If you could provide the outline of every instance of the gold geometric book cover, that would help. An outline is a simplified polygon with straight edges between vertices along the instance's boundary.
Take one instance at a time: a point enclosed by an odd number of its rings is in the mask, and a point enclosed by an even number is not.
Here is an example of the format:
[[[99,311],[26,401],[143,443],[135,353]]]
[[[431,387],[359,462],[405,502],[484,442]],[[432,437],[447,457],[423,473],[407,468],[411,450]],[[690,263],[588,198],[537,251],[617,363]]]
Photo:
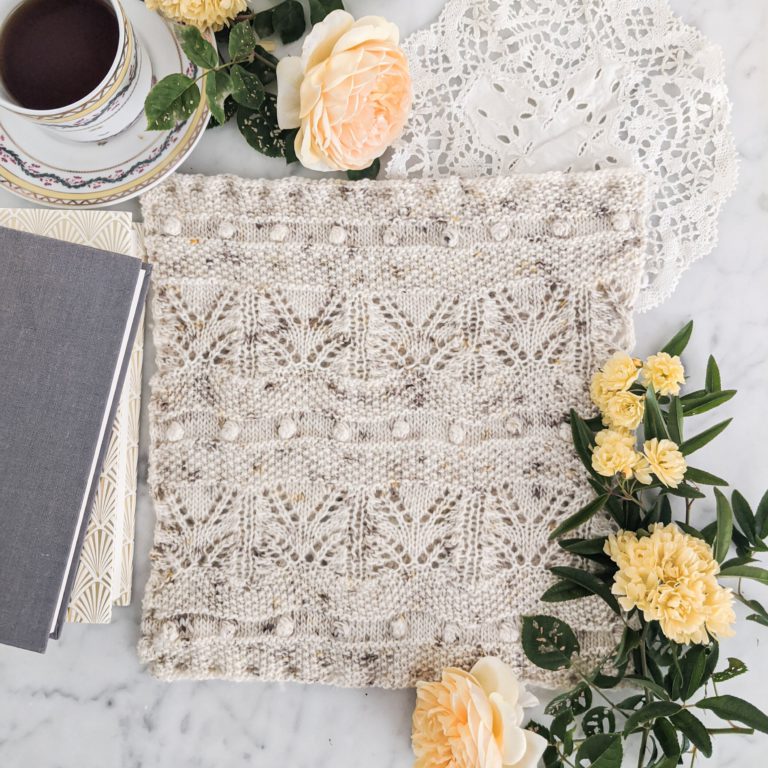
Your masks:
[[[111,621],[113,603],[126,604],[130,597],[130,577],[132,562],[138,432],[138,400],[140,395],[141,363],[143,332],[139,327],[124,388],[119,403],[85,538],[67,614],[67,622],[103,624]],[[0,226],[120,253],[135,253],[135,242],[130,213],[102,211],[63,211],[47,209],[0,209]]]

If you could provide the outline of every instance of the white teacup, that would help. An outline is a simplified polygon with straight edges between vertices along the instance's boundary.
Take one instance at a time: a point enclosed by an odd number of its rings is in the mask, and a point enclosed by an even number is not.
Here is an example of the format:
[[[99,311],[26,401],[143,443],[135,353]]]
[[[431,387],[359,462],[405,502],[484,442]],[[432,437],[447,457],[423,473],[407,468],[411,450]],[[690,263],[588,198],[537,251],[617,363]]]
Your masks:
[[[119,0],[104,0],[113,10],[117,18],[119,35],[117,48],[114,60],[106,75],[96,88],[73,104],[53,109],[43,110],[24,108],[11,98],[0,79],[0,107],[26,118],[68,139],[84,142],[106,139],[120,132],[136,120],[143,110],[144,101],[151,87],[152,72],[149,57],[143,49]],[[6,19],[13,10],[20,5],[19,0],[0,0],[0,17]]]

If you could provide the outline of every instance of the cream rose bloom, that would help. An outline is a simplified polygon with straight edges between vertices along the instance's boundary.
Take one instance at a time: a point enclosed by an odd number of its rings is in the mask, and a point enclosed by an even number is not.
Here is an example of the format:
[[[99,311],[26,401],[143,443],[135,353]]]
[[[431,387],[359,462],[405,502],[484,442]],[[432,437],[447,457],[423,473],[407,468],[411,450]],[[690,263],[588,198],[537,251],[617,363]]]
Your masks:
[[[479,660],[469,673],[455,668],[444,669],[440,682],[420,682],[417,687],[417,701],[413,716],[412,744],[416,759],[413,768],[535,768],[548,743],[542,736],[522,728],[525,707],[535,706],[538,702],[517,679],[509,666],[497,658],[489,657]]]
[[[596,445],[593,449],[592,458],[592,465],[596,472],[602,476],[611,477],[618,474],[622,475],[626,478],[632,478],[634,474],[634,468],[638,458],[635,448],[635,437],[627,431],[621,430],[607,429],[597,433],[595,437]]]
[[[651,470],[663,485],[668,487],[677,488],[684,478],[687,468],[687,464],[676,443],[670,440],[653,438],[644,442],[644,454],[648,461]]]
[[[399,31],[395,25],[378,16],[367,16],[356,21],[348,12],[337,10],[315,25],[305,40],[301,57],[283,57],[277,67],[277,113],[279,126],[284,129],[299,129],[295,142],[296,155],[305,167],[318,171],[361,170],[370,166],[401,133],[410,110],[412,91],[407,58],[399,46]]]
[[[671,356],[667,353],[663,352],[650,356],[646,361],[641,372],[641,380],[646,386],[651,385],[656,393],[663,395],[679,395],[680,387],[685,382],[685,375],[684,368],[678,356]]]
[[[602,370],[605,385],[610,391],[615,392],[626,390],[637,380],[639,373],[638,361],[625,353],[616,353],[607,361]]]
[[[634,533],[625,531],[609,536],[604,549],[617,566],[612,589],[624,610],[640,609],[647,621],[658,621],[663,632],[668,638],[678,643],[708,643],[710,636],[719,637],[732,635],[735,618],[732,593],[717,582],[719,567],[713,556],[711,547],[702,540],[684,533],[675,525],[650,525],[650,535],[639,537]]]
[[[197,27],[201,30],[211,29],[219,30],[240,13],[248,9],[246,0],[146,0],[146,7],[151,10],[157,11],[166,18]]]
[[[643,417],[645,402],[644,398],[629,391],[622,391],[614,393],[608,397],[602,410],[605,423],[610,427],[633,430],[637,428]]]

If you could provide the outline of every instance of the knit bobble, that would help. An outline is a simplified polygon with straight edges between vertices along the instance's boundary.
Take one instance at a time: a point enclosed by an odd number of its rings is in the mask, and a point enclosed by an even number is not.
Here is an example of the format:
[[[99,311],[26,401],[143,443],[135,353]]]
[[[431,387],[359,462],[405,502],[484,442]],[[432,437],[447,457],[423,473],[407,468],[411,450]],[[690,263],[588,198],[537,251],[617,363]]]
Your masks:
[[[507,643],[513,643],[518,641],[520,634],[518,629],[512,621],[504,621],[499,624],[498,632],[499,630],[499,636],[501,640]]]
[[[385,245],[390,246],[394,246],[398,244],[399,240],[397,232],[393,229],[388,229],[383,236],[383,241]]]
[[[179,422],[175,421],[168,425],[166,432],[166,438],[168,441],[175,442],[180,441],[184,436],[184,430],[182,426]]]
[[[227,239],[231,238],[235,235],[236,231],[235,226],[231,222],[227,221],[223,221],[220,225],[218,229],[218,233],[219,237],[223,239]]]
[[[331,228],[329,235],[329,242],[334,245],[340,245],[344,243],[347,238],[347,234],[345,230],[340,226],[336,225]]]
[[[463,443],[465,436],[465,430],[461,425],[457,424],[451,424],[449,431],[449,438],[450,442],[456,445]]]
[[[280,421],[278,428],[278,434],[281,439],[286,440],[294,437],[297,431],[297,426],[295,421],[292,418],[288,417]]]
[[[295,626],[293,620],[287,616],[281,616],[278,620],[275,629],[275,633],[280,637],[290,637],[294,632]]]
[[[226,621],[221,624],[219,631],[220,638],[225,639],[230,639],[234,638],[237,631],[237,624],[232,621]]]
[[[166,235],[172,236],[176,236],[180,235],[182,228],[182,222],[176,217],[168,217],[163,223],[163,230]]]
[[[557,218],[552,221],[550,225],[552,233],[557,237],[564,238],[571,234],[572,228],[571,224],[563,219]]]
[[[228,420],[222,427],[220,433],[221,439],[230,442],[236,440],[240,433],[240,428],[237,423]]]
[[[509,235],[510,231],[508,225],[501,223],[497,223],[491,227],[490,233],[493,239],[498,242],[505,240]]]
[[[614,215],[611,220],[611,224],[614,230],[618,232],[625,232],[631,228],[631,221],[629,216],[625,213],[621,212]]]
[[[567,423],[563,422],[559,427],[558,431],[560,436],[563,440],[568,442],[572,440],[572,431],[570,425]]]
[[[351,633],[350,627],[348,622],[341,620],[334,620],[331,633],[334,638],[344,639],[349,637]]]
[[[522,425],[519,419],[513,417],[509,417],[505,423],[505,428],[508,433],[515,436],[520,435],[522,430]]]
[[[454,643],[458,641],[460,637],[460,629],[455,623],[448,623],[443,627],[442,636],[445,643]]]
[[[274,242],[283,242],[287,238],[288,234],[288,227],[284,224],[279,223],[273,226],[269,233],[270,239]]]
[[[343,423],[339,423],[335,425],[333,432],[333,438],[340,442],[347,442],[351,439],[352,435],[351,429],[347,424]]]
[[[405,637],[408,631],[408,625],[404,617],[400,616],[392,621],[390,625],[390,632],[395,639],[401,639]]]
[[[394,438],[399,439],[403,439],[407,437],[410,432],[410,426],[407,421],[402,419],[398,419],[393,423],[391,431]]]
[[[451,229],[447,229],[444,233],[443,237],[443,241],[446,246],[451,248],[457,246],[459,242],[459,235],[457,231]]]

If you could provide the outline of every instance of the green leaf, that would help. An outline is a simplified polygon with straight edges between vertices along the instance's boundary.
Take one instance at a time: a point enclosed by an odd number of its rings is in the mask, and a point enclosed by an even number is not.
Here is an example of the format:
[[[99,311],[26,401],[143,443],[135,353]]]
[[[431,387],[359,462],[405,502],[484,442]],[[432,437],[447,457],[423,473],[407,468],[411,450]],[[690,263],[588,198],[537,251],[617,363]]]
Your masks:
[[[264,88],[261,82],[257,76],[250,73],[242,67],[238,65],[233,65],[230,70],[231,85],[233,97],[237,103],[245,107],[256,110],[260,108],[264,102],[265,94]]]
[[[613,711],[607,707],[603,706],[599,706],[591,709],[584,714],[581,723],[582,730],[587,737],[600,733],[612,733],[615,729],[616,724]]]
[[[681,676],[682,676],[681,697],[685,702],[702,686],[708,655],[708,648],[700,645],[691,648],[686,652],[680,664]]]
[[[204,69],[211,69],[219,65],[219,55],[217,49],[203,37],[200,31],[195,26],[176,26],[176,33],[182,49],[187,56],[195,65]]]
[[[523,617],[522,630],[522,644],[524,652],[530,661],[541,668],[553,671],[569,668],[571,664],[571,658],[580,651],[579,643],[572,629],[565,622],[550,616],[536,615]]]
[[[676,730],[667,718],[658,718],[653,725],[653,732],[657,739],[665,755],[679,757],[681,750]]]
[[[731,501],[735,519],[739,528],[751,544],[759,543],[756,537],[755,517],[746,499],[738,490],[734,490],[732,494]]]
[[[254,61],[243,65],[244,69],[258,77],[263,85],[268,85],[272,83],[276,80],[276,68],[278,63],[278,59],[258,44],[254,50]]]
[[[668,432],[672,440],[679,445],[683,440],[683,409],[680,400],[677,396],[671,396],[667,418]]]
[[[324,17],[334,10],[343,10],[344,6],[342,0],[309,0],[310,14],[310,20],[313,25],[318,23],[324,19]]]
[[[720,434],[731,423],[732,419],[730,418],[707,429],[695,436],[683,442],[679,447],[680,452],[684,455],[688,455],[701,448]]]
[[[702,753],[706,757],[710,757],[712,753],[712,747],[711,740],[706,728],[702,722],[688,710],[683,710],[669,718],[672,722]]]
[[[618,616],[622,613],[618,602],[612,593],[609,586],[592,573],[580,569],[567,566],[556,566],[549,569],[554,575],[578,585],[589,591],[602,599]]]
[[[762,615],[756,614],[749,614],[746,618],[746,620],[754,622],[762,625],[768,627],[768,618]]]
[[[646,439],[656,438],[661,439],[669,438],[669,434],[653,388],[650,385],[646,391],[646,401],[644,417],[645,435]]]
[[[549,536],[550,540],[555,539],[583,525],[602,509],[605,505],[608,499],[606,494],[595,499],[574,514],[562,521]]]
[[[696,707],[708,710],[724,720],[740,722],[749,727],[768,734],[768,717],[755,706],[738,697],[727,695],[704,698],[696,703]]]
[[[255,34],[258,38],[264,38],[269,37],[274,34],[273,9],[270,8],[255,14],[254,18],[252,20],[252,27]]]
[[[603,536],[591,539],[563,539],[558,542],[561,548],[570,553],[584,556],[595,555],[599,555],[604,553],[605,544],[607,540],[607,536]]]
[[[303,7],[298,0],[285,0],[273,9],[272,14],[272,20],[274,31],[279,34],[283,44],[288,44],[301,38],[304,34],[306,30],[306,21]]]
[[[701,395],[694,398],[688,395],[681,398],[684,414],[687,417],[704,413],[717,407],[728,401],[736,394],[736,390],[723,390],[723,391]]]
[[[748,565],[742,565],[738,566],[731,566],[720,570],[720,576],[725,577],[732,577],[752,579],[761,583],[768,585],[768,570],[759,567]]]
[[[727,556],[731,544],[733,531],[733,513],[730,504],[728,500],[718,487],[714,491],[716,499],[717,519],[717,530],[713,549],[715,558],[718,563],[722,563]]]
[[[574,446],[579,457],[590,474],[601,482],[606,481],[593,469],[591,459],[594,442],[594,435],[583,419],[572,408],[569,418]]]
[[[756,534],[759,539],[762,540],[768,537],[768,490],[760,500],[755,516],[755,522]]]
[[[685,475],[685,479],[688,481],[704,485],[714,485],[727,486],[729,482],[715,475],[699,469],[689,466],[688,465]]]
[[[567,581],[560,581],[551,586],[541,595],[540,600],[544,602],[551,603],[563,602],[582,598],[592,595],[589,590]]]
[[[722,683],[747,672],[748,670],[746,664],[742,661],[733,657],[728,657],[728,667],[725,669],[713,674],[712,678],[715,683]]]
[[[545,708],[545,713],[551,716],[555,716],[568,709],[573,715],[580,715],[588,710],[592,702],[592,694],[591,690],[587,684],[582,682],[572,689],[555,697],[549,702]]]
[[[238,23],[231,27],[228,45],[228,51],[231,60],[239,60],[246,59],[252,62],[256,41],[252,25],[246,21]]]
[[[380,171],[380,161],[377,157],[368,168],[361,170],[354,171],[352,170],[347,171],[347,177],[351,180],[355,181],[365,179],[376,179]]]
[[[241,106],[237,110],[237,122],[238,128],[250,146],[263,154],[272,157],[285,157],[285,132],[280,129],[277,123],[276,106],[276,97],[272,94],[267,93],[260,109],[256,110]]]
[[[642,688],[651,692],[661,699],[667,701],[670,699],[668,692],[661,686],[649,679],[633,675],[629,675],[624,679],[630,684]]]
[[[295,163],[299,161],[295,146],[296,140],[299,130],[300,129],[292,129],[284,131],[285,141],[285,159],[287,164]]]
[[[640,726],[652,721],[660,717],[668,717],[678,713],[683,708],[680,704],[668,701],[656,701],[648,704],[632,714],[626,721],[623,731],[624,736],[627,736]]]
[[[708,392],[716,392],[721,390],[721,378],[719,368],[714,357],[710,354],[707,365],[705,379],[705,386]]]
[[[205,130],[217,127],[229,121],[237,112],[237,105],[230,95],[224,101],[223,107],[224,111],[224,123],[219,122],[213,114],[211,116]]]
[[[148,130],[169,130],[175,127],[176,123],[186,120],[192,115],[199,104],[201,96],[199,88],[191,78],[179,73],[175,73],[165,77],[154,86],[146,98],[144,107]]]
[[[691,336],[693,328],[693,321],[690,321],[660,350],[667,353],[672,356],[679,356],[683,352],[687,345]]]
[[[231,92],[231,82],[229,76],[225,71],[220,70],[218,71],[210,71],[205,76],[205,92],[207,101],[211,114],[218,124],[224,124],[227,120],[224,103]]]
[[[620,768],[623,757],[621,738],[618,734],[596,734],[586,738],[577,751],[576,756],[576,764],[578,768]]]
[[[689,485],[682,484],[675,488],[664,488],[665,493],[684,498],[699,499],[706,498],[705,494]]]

